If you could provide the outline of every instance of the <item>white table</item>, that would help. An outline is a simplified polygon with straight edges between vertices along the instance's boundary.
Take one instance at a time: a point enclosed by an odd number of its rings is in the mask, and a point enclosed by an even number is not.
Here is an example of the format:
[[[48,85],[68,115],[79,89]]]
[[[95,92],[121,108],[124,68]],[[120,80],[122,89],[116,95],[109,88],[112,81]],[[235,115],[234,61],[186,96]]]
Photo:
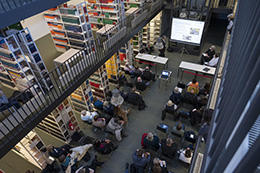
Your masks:
[[[207,77],[209,76],[205,76],[207,75],[212,76],[216,75],[215,74],[216,69],[215,67],[205,66],[207,65],[202,65],[194,63],[186,62],[187,61],[182,61],[179,66],[178,71],[177,77],[179,78],[179,71],[180,69],[182,73],[181,75],[181,79],[182,81],[183,73],[186,70],[193,71],[196,73],[194,74],[192,75],[198,76]],[[198,73],[200,73],[207,74],[205,75],[198,75]],[[206,71],[202,69],[204,69],[207,68],[210,70]]]
[[[158,56],[154,55],[146,54],[138,53],[135,58],[141,60],[152,62],[158,64],[160,64],[165,65],[163,66],[167,68],[168,62],[168,58]],[[156,75],[157,73],[157,65],[156,67]]]

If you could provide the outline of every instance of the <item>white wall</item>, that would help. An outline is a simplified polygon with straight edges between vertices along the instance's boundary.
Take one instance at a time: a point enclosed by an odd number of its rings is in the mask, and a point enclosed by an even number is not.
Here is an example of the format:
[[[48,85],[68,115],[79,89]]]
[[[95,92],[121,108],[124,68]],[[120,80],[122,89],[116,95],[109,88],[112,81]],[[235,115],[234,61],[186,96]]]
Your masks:
[[[33,16],[21,21],[23,28],[28,27],[29,30],[31,34],[34,41],[37,40],[42,37],[50,33],[49,28],[43,16],[43,13],[36,14],[38,15]]]

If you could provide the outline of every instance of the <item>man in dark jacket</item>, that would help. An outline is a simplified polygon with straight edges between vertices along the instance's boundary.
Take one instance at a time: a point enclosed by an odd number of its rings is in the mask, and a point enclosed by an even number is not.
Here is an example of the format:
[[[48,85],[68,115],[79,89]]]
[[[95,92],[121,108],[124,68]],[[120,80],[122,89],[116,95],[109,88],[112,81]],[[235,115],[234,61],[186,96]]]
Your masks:
[[[144,142],[143,142],[145,150],[146,149],[150,149],[154,151],[157,151],[158,150],[160,146],[159,145],[159,138],[156,136],[152,134],[154,133],[149,132],[147,136],[144,138]]]
[[[141,77],[143,80],[149,81],[153,80],[154,82],[155,78],[155,74],[153,74],[151,70],[150,70],[148,66],[147,66],[143,72],[143,73]]]
[[[137,173],[144,173],[144,170],[146,166],[150,160],[150,153],[146,152],[145,152],[141,149],[137,149],[136,152],[134,152],[132,156],[133,162],[133,164],[135,168]]]
[[[204,53],[203,52],[201,58],[201,62],[202,66],[205,62],[209,62],[213,57],[214,54],[215,56],[215,46],[213,45]]]
[[[162,154],[167,157],[170,158],[174,158],[175,155],[177,151],[177,144],[172,140],[173,139],[168,137],[167,139],[163,139],[161,140],[161,144]]]
[[[180,92],[179,91],[178,87],[175,87],[173,92],[172,93],[170,97],[170,99],[174,104],[178,105],[181,101],[182,97]]]

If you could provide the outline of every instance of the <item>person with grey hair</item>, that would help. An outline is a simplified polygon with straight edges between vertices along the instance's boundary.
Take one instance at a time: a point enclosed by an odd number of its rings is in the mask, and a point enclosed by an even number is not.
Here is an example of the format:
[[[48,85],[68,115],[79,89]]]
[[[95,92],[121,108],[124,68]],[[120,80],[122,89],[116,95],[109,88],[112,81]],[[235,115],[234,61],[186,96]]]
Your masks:
[[[215,54],[215,50],[216,48],[213,44],[206,52],[202,53],[201,60],[201,62],[202,66],[205,62],[209,62],[213,57]]]
[[[160,146],[159,144],[159,140],[158,136],[154,135],[153,133],[149,132],[146,137],[145,137],[143,142],[144,148],[145,149],[150,149],[156,151],[158,150]]]
[[[176,86],[173,91],[169,99],[175,104],[177,105],[180,104],[182,99],[181,92],[180,92],[178,87]]]
[[[161,144],[162,154],[167,157],[170,158],[174,158],[176,153],[177,153],[177,145],[173,140],[173,139],[169,137],[165,139],[163,139],[161,140]]]

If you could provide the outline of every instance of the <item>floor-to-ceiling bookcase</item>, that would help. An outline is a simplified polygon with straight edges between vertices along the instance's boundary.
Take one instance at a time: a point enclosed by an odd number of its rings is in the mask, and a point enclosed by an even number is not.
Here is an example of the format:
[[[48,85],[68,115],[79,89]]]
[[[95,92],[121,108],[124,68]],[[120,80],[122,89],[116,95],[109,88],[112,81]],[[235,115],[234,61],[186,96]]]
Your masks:
[[[109,89],[109,82],[106,70],[105,64],[104,64],[93,74],[89,77],[89,83],[91,87],[93,95],[93,97],[97,97],[96,98],[104,101],[106,99],[106,95]]]
[[[67,98],[57,107],[45,118],[37,125],[38,128],[55,137],[63,141],[68,143],[71,141],[71,137],[75,132],[76,131],[80,131],[80,128],[72,108],[69,98]],[[72,127],[69,124],[73,125],[73,129],[69,128]]]
[[[85,48],[87,46],[95,49],[95,43],[93,37],[93,35],[89,21],[89,18],[87,10],[87,5],[85,1],[76,5],[67,5],[66,3],[54,8],[47,10],[44,15],[46,21],[49,27],[53,40],[58,51],[64,52],[70,48],[81,49]]]
[[[152,47],[155,43],[157,38],[160,37],[161,31],[161,20],[162,12],[161,12],[157,14],[149,23],[150,40],[150,44]]]
[[[90,22],[91,24],[92,30],[96,31],[103,27],[103,25],[108,24],[117,24],[122,21],[123,21],[125,17],[125,13],[124,4],[122,0],[87,0],[87,7],[90,18]]]
[[[18,143],[16,145],[12,150],[13,151],[20,156],[34,165],[40,168],[41,169],[45,168],[46,164],[46,162],[42,152],[40,150],[44,148],[45,146],[45,145],[39,135],[33,130],[32,130]]]
[[[0,80],[3,85],[10,88],[22,91],[37,83],[36,88],[40,89],[44,92],[44,89],[49,89],[53,86],[50,78],[47,74],[47,69],[45,65],[37,47],[33,40],[29,31],[26,27],[25,29],[16,32],[0,40]]]

